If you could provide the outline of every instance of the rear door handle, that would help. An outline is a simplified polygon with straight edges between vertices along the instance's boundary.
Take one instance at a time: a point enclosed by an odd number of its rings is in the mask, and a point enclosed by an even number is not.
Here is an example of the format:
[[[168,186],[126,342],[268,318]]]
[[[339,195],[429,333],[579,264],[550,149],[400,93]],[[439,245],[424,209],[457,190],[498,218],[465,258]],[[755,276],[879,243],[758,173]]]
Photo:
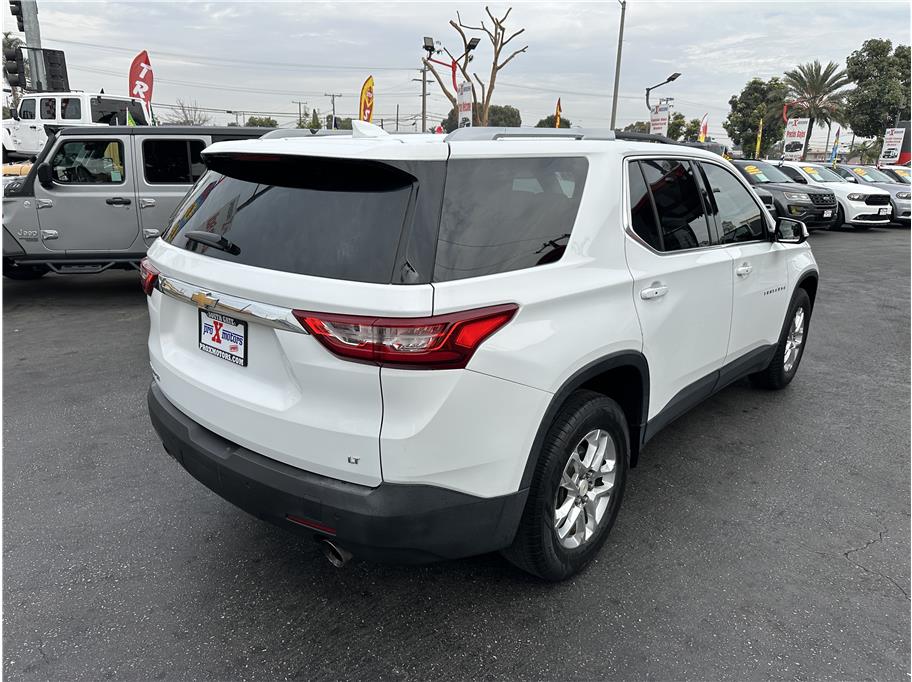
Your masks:
[[[128,206],[131,204],[131,200],[126,198],[120,197],[107,198],[106,203],[109,205],[124,206]]]
[[[641,299],[645,300],[649,300],[665,296],[668,292],[669,288],[665,285],[658,285],[650,287],[641,290],[640,295]]]
[[[745,262],[736,268],[735,273],[740,277],[747,277],[751,273],[753,268],[751,264]]]
[[[141,209],[152,207],[156,206],[156,200],[153,198],[139,198],[139,205]]]

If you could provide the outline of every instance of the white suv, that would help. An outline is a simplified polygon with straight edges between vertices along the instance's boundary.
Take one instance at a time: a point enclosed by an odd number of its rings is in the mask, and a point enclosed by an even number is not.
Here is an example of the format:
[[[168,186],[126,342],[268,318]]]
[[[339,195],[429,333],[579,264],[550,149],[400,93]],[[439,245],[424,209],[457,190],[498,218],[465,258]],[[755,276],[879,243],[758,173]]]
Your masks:
[[[391,136],[368,124],[356,124],[352,137],[271,139],[215,143],[202,153],[209,170],[192,189],[141,267],[151,320],[149,351],[154,380],[148,396],[152,421],[168,452],[205,485],[253,515],[320,538],[329,559],[340,565],[352,555],[393,561],[427,561],[501,550],[514,564],[555,581],[574,574],[599,550],[617,515],[628,471],[650,437],[715,391],[746,375],[766,388],[783,388],[794,378],[804,350],[819,275],[802,223],[783,218],[776,223],[731,164],[710,153],[682,146],[615,139],[614,132],[475,128],[444,135]]]

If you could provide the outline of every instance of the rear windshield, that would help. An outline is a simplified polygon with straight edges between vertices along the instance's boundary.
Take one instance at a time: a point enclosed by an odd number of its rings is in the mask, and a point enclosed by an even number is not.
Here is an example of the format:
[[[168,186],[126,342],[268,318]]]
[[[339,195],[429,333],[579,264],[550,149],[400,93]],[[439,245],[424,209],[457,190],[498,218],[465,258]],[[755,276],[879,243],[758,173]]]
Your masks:
[[[389,284],[416,180],[405,172],[380,164],[361,162],[357,164],[335,159],[294,159],[288,156],[240,162],[225,158],[208,158],[210,170],[203,176],[173,216],[165,238],[174,245],[228,261],[275,270],[336,279]],[[219,248],[188,238],[189,232],[202,231],[223,237],[228,246]]]
[[[163,238],[176,246],[224,260],[262,268],[335,279],[388,284],[441,282],[517,270],[559,261],[566,249],[584,188],[588,164],[584,157],[427,161],[375,161],[268,155],[203,155],[209,168],[174,214]]]

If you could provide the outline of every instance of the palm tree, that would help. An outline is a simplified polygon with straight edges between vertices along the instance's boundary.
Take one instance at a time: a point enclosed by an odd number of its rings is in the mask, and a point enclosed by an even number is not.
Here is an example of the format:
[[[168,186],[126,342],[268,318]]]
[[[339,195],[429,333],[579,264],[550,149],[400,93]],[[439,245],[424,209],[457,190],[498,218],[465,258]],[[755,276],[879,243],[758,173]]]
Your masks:
[[[790,93],[796,100],[796,107],[810,118],[806,142],[802,156],[802,161],[806,157],[813,129],[817,122],[831,125],[840,107],[843,94],[840,90],[851,82],[839,65],[831,61],[824,68],[818,59],[813,62],[799,65],[794,69],[785,73],[784,81],[789,88]]]

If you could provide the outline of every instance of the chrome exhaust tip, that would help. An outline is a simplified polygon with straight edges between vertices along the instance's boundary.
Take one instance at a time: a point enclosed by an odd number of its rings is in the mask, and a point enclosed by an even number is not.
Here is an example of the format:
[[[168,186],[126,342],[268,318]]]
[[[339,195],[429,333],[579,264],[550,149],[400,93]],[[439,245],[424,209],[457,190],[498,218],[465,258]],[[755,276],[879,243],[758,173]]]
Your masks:
[[[324,539],[320,541],[323,554],[332,565],[337,568],[342,568],[350,561],[353,555],[346,550],[340,547],[330,540]]]

